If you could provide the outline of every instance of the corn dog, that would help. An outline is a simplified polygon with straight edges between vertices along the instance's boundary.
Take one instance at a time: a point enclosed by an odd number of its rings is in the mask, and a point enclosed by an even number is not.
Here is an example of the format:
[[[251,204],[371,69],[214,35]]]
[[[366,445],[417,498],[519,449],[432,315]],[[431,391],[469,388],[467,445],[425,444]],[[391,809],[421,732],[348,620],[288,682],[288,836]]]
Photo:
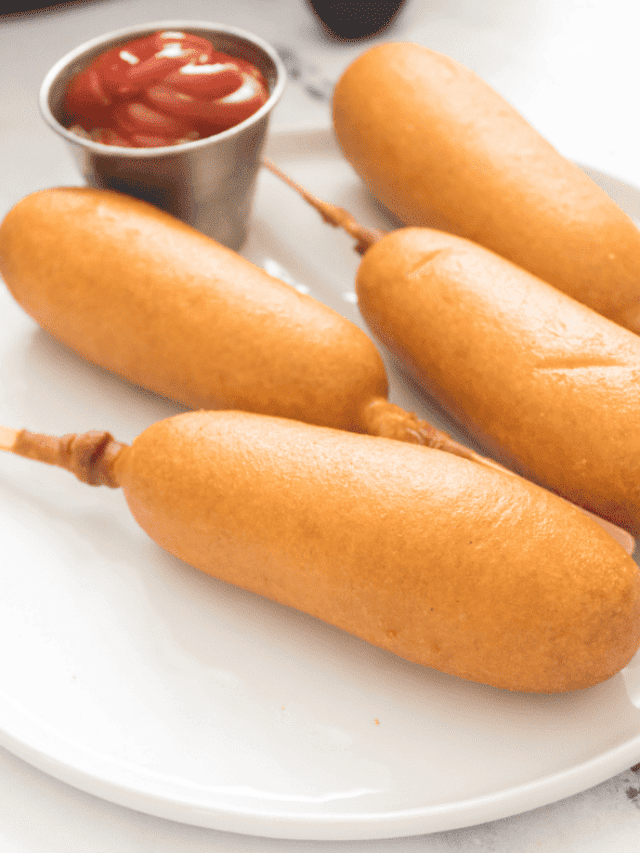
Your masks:
[[[640,232],[632,220],[579,168],[559,154],[515,109],[473,72],[451,58],[413,43],[384,43],[364,52],[347,68],[336,85],[333,101],[333,119],[336,136],[346,157],[374,195],[406,225],[428,225],[466,237],[494,251],[623,326],[640,333]]]
[[[147,203],[109,191],[75,187],[65,187],[35,192],[14,206],[0,226],[0,273],[15,299],[48,333],[86,359],[146,389],[192,408],[228,408],[286,417],[307,422],[447,448],[468,457],[471,452],[439,430],[387,401],[388,384],[384,365],[374,344],[363,331],[334,311],[270,275],[232,251]]]
[[[314,616],[411,661],[466,679],[516,691],[553,692],[581,689],[610,677],[627,663],[640,644],[640,574],[634,561],[598,524],[561,499],[521,479],[443,452],[270,417],[236,412],[188,412],[151,425],[127,446],[100,432],[55,439],[23,431],[0,435],[0,445],[18,454],[67,467],[88,483],[120,486],[135,520],[160,546],[200,570]]]

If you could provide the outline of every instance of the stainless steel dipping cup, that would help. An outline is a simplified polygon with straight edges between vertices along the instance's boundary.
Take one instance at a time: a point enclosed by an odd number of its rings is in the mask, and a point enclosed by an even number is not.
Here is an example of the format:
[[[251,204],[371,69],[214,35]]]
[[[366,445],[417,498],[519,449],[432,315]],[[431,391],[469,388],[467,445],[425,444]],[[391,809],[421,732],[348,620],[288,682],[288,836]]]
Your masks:
[[[177,20],[164,20],[114,31],[84,43],[60,59],[45,76],[39,95],[39,104],[42,115],[51,127],[64,138],[83,177],[90,186],[116,190],[145,200],[181,219],[230,248],[238,249],[245,239],[252,200],[271,111],[281,97],[286,81],[285,69],[275,50],[259,37],[237,28],[208,22]],[[269,99],[257,112],[236,126],[210,137],[177,145],[152,148],[128,148],[101,144],[71,132],[65,125],[63,98],[69,82],[103,52],[138,37],[169,30],[192,33],[208,39],[216,49],[248,61],[257,66],[267,80],[270,93]]]

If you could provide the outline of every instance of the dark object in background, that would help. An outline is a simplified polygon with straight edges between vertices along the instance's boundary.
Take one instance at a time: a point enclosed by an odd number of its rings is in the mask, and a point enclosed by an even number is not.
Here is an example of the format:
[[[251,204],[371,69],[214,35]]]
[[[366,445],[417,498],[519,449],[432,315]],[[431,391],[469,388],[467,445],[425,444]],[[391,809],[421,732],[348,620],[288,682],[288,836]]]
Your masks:
[[[4,16],[6,15],[19,14],[25,12],[35,11],[47,6],[47,3],[32,1],[24,0],[24,2],[13,2],[13,0],[5,0],[0,11],[0,15]]]
[[[368,37],[378,33],[390,24],[401,6],[404,0],[307,0],[321,22],[331,35],[344,40],[356,40]]]
[[[89,0],[62,0],[47,2],[43,0],[3,0],[0,3],[0,18],[9,16],[42,11],[58,11],[67,7],[71,7],[84,2],[89,2]]]

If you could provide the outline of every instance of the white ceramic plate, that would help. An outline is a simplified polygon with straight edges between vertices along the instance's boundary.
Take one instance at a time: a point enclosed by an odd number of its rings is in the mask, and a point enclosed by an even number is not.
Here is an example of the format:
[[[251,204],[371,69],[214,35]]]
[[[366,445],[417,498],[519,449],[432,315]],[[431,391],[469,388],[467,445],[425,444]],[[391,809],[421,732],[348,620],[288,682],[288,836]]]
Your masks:
[[[317,621],[204,576],[161,551],[135,526],[118,491],[86,488],[65,472],[6,455],[0,457],[0,534],[3,568],[0,580],[0,743],[33,765],[85,791],[147,813],[200,826],[273,837],[308,839],[367,839],[417,834],[475,824],[531,809],[590,787],[640,761],[640,663],[597,688],[565,696],[517,695],[469,683],[412,665]],[[2,423],[57,433],[105,427],[127,442],[153,421],[178,411],[177,407],[111,377],[54,343],[0,290],[0,352]],[[246,255],[358,322],[351,285],[358,262],[348,237],[332,229],[270,173],[262,173]],[[317,193],[352,210],[366,225],[386,227],[391,225],[338,156],[326,131],[273,135],[267,154]],[[439,420],[389,362],[394,402]],[[630,187],[609,181],[607,188],[636,216],[640,195]]]

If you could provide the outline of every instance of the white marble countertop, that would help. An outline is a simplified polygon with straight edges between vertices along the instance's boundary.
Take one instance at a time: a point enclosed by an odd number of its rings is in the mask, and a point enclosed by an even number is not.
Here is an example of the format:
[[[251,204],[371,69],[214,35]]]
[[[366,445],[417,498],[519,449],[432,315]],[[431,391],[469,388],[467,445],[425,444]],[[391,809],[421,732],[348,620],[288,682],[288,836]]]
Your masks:
[[[407,0],[396,22],[380,39],[412,39],[449,54],[473,68],[503,94],[566,156],[632,186],[640,186],[637,94],[640,66],[637,41],[640,10],[625,0]],[[640,769],[631,767],[613,778],[569,798],[526,813],[471,827],[399,839],[354,841],[276,840],[201,828],[150,816],[103,800],[61,782],[0,747],[0,849],[17,853],[60,853],[79,850],[95,853],[172,853],[282,851],[293,853],[442,853],[453,850],[474,850],[490,853],[631,853],[640,844]],[[273,128],[314,128],[328,125],[328,94],[341,69],[370,42],[341,43],[330,40],[318,26],[304,0],[182,0],[178,7],[168,0],[97,0],[0,20],[0,151],[1,155],[0,217],[27,192],[60,183],[78,182],[61,143],[42,122],[35,103],[40,82],[52,63],[78,43],[107,31],[139,22],[173,18],[205,19],[240,26],[259,34],[287,54],[292,79],[274,115]]]

